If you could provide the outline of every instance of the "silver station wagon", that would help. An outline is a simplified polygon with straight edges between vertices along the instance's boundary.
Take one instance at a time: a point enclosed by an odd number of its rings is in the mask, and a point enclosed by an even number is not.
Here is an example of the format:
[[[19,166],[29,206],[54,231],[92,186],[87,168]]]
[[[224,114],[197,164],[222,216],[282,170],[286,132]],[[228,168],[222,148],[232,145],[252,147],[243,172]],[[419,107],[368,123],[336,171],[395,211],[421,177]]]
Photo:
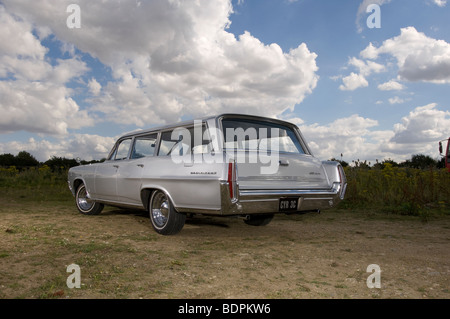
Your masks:
[[[126,134],[118,139],[104,163],[77,166],[70,169],[68,175],[69,187],[75,198],[77,208],[82,214],[91,215],[99,214],[105,205],[148,210],[152,225],[156,232],[165,235],[177,234],[183,227],[187,216],[198,214],[220,216],[241,216],[247,224],[257,226],[267,225],[277,213],[291,214],[331,208],[344,198],[347,184],[345,175],[341,165],[333,161],[321,161],[313,156],[298,127],[292,123],[270,118],[236,114],[224,114]]]

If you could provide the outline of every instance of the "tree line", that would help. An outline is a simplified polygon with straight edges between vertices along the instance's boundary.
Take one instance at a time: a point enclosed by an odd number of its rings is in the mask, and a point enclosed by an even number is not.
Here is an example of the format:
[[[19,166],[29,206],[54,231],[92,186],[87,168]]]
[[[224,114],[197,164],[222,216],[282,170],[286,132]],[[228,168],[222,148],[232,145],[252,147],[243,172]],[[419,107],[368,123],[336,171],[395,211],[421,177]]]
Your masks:
[[[84,165],[86,164],[103,162],[106,159],[89,161],[81,160],[80,163],[75,159],[70,159],[63,157],[54,156],[45,162],[40,162],[32,155],[28,152],[22,151],[15,155],[7,153],[0,155],[0,167],[9,167],[13,166],[19,169],[23,169],[31,167],[36,167],[45,165],[54,170],[66,170],[72,167],[77,166],[80,164]],[[352,166],[369,169],[372,168],[376,168],[383,169],[385,163],[389,163],[392,167],[405,167],[423,169],[432,167],[435,168],[445,168],[444,158],[437,160],[427,155],[417,154],[412,156],[411,159],[398,163],[390,159],[384,160],[380,162],[378,160],[374,163],[372,163],[365,161],[356,160],[352,161]],[[345,161],[334,158],[330,159],[340,162],[345,167],[349,165],[349,163]]]
[[[376,160],[375,163],[364,161],[356,160],[352,161],[352,166],[356,167],[369,169],[374,168],[383,169],[385,166],[385,164],[389,164],[393,167],[401,167],[421,169],[436,168],[440,169],[445,167],[445,161],[444,157],[438,160],[435,159],[428,155],[420,154],[416,154],[411,156],[411,158],[399,163],[391,159],[380,161]],[[332,157],[331,161],[332,160],[340,162],[343,167],[349,166],[349,163]]]
[[[32,155],[28,152],[22,151],[15,155],[9,153],[1,154],[0,157],[0,167],[11,167],[13,166],[20,170],[21,170],[33,167],[47,166],[54,171],[59,171],[66,170],[72,167],[77,166],[81,164],[83,165],[93,163],[103,162],[106,159],[89,161],[81,160],[80,162],[75,159],[69,159],[64,157],[60,157],[54,156],[48,160],[44,162],[40,162]]]

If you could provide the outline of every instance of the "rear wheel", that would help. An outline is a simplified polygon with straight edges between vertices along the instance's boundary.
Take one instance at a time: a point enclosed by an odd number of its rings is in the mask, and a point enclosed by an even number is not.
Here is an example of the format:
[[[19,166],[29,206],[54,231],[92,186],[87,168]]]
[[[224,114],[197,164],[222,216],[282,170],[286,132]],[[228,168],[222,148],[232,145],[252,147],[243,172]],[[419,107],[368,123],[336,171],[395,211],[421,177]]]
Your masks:
[[[104,207],[104,205],[91,200],[88,196],[88,194],[86,188],[84,184],[81,184],[77,189],[75,197],[76,205],[80,213],[87,215],[96,215],[100,214]]]
[[[185,223],[186,215],[178,213],[174,208],[169,198],[164,192],[158,190],[154,191],[150,199],[149,208],[149,212],[150,218],[152,225],[156,232],[163,235],[172,235],[176,234],[181,231]]]
[[[251,215],[246,219],[244,221],[246,224],[254,226],[264,226],[270,223],[274,216],[273,214],[266,214],[262,215]]]

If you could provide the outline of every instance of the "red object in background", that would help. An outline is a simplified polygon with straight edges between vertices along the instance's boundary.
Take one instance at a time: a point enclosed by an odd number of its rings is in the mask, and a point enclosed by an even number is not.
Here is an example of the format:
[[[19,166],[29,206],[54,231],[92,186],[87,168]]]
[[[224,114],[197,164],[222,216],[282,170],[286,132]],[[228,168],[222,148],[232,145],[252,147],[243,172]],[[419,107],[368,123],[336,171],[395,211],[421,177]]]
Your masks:
[[[441,155],[446,156],[443,158],[445,158],[444,163],[445,161],[445,166],[450,173],[450,138],[446,140],[444,140],[439,142],[439,151]],[[443,153],[442,143],[443,141],[447,141],[446,149],[445,151],[445,155]]]

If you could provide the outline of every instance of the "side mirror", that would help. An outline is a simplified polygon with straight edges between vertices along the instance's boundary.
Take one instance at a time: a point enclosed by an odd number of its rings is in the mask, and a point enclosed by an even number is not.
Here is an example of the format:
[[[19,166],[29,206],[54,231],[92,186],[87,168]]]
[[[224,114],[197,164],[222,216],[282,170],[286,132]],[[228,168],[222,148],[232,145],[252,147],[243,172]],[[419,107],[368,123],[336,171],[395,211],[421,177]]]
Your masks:
[[[79,164],[77,165],[81,165],[81,158],[77,157],[76,160],[76,162]]]
[[[439,151],[441,155],[443,152],[442,144],[443,143],[439,142]]]

